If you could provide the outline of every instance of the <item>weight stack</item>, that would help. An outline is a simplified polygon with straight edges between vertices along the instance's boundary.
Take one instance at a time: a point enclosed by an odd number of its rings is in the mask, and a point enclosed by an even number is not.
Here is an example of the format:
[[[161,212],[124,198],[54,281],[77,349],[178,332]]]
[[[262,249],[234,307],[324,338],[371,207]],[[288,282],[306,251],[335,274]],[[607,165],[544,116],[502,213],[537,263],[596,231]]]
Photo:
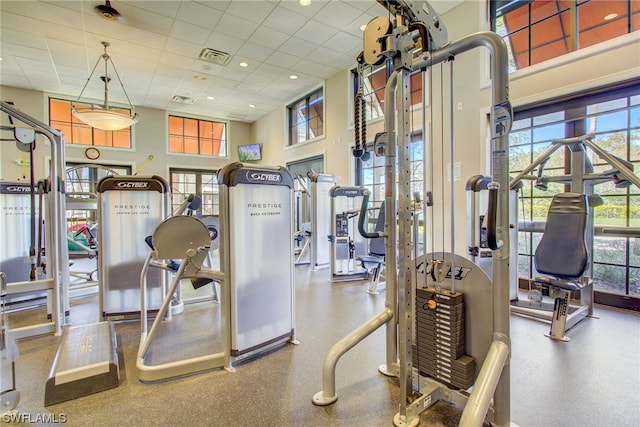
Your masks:
[[[429,376],[455,388],[466,389],[472,386],[475,378],[475,362],[474,358],[465,354],[465,327],[463,294],[433,287],[417,288],[416,307],[416,323],[417,343],[413,350],[413,364],[420,374]]]

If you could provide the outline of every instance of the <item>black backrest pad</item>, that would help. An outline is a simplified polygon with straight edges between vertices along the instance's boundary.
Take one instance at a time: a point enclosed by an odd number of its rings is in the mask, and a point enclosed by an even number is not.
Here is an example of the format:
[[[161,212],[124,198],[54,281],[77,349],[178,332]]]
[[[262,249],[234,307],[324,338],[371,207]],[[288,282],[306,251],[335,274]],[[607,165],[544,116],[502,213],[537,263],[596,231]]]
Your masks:
[[[384,257],[386,252],[385,238],[377,238],[371,240],[369,247],[369,253],[373,255]],[[379,211],[374,230],[376,232],[384,232],[385,218],[385,204],[383,201],[380,206]]]
[[[573,279],[579,278],[585,271],[588,261],[588,254],[585,242],[585,231],[587,216],[587,204],[585,195],[576,193],[562,193],[554,196],[549,209],[544,234],[536,250],[534,258],[535,266],[538,272],[562,278]]]

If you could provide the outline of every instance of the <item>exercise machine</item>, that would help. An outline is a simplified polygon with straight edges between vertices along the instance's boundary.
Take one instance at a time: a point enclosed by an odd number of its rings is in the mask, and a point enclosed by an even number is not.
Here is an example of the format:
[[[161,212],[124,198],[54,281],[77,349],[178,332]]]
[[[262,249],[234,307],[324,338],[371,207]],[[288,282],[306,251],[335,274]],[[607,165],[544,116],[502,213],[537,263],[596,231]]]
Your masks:
[[[15,339],[7,333],[5,326],[5,303],[7,278],[4,272],[0,272],[0,369],[2,373],[0,380],[0,415],[12,410],[17,406],[20,400],[20,393],[17,389],[16,384],[16,380],[15,361],[18,355],[18,350],[15,344]]]
[[[3,212],[0,216],[0,228],[13,234],[5,236],[4,242],[16,246],[9,248],[2,244],[0,258],[4,261],[17,256],[29,267],[29,273],[25,278],[25,270],[19,268],[16,276],[9,277],[6,288],[7,298],[11,299],[20,296],[46,293],[48,297],[46,322],[26,326],[6,329],[17,339],[51,333],[59,335],[65,322],[65,315],[69,312],[68,289],[69,274],[66,229],[64,186],[65,177],[64,166],[64,137],[60,132],[28,115],[6,102],[0,102],[0,111],[9,115],[11,124],[1,126],[1,131],[12,131],[13,137],[2,141],[17,142],[19,150],[33,152],[35,140],[39,136],[44,137],[49,143],[51,161],[48,175],[42,184],[51,191],[42,191],[42,202],[38,211],[35,205],[35,197],[36,191],[34,165],[30,162],[31,174],[32,178],[27,186],[15,186],[15,191],[11,191],[12,184],[6,185],[1,193]],[[36,213],[43,218],[46,233],[38,233],[39,239],[44,245],[34,243],[37,229],[41,229],[42,222],[34,220]],[[40,268],[43,264],[40,251],[36,247],[46,247],[46,270]],[[22,242],[30,242],[30,248],[17,249]],[[21,215],[7,215],[12,207],[14,214],[17,210]],[[25,192],[30,198],[25,202]],[[13,249],[19,250],[14,254]],[[21,124],[14,124],[14,120]]]
[[[222,351],[166,363],[151,363],[152,343],[157,337],[165,321],[170,321],[173,315],[171,307],[181,303],[180,286],[182,279],[189,279],[195,289],[213,281],[220,284],[222,301],[228,300],[223,273],[217,270],[203,268],[203,263],[209,256],[212,240],[211,227],[192,215],[183,215],[184,211],[193,207],[200,200],[191,195],[174,211],[173,215],[158,224],[151,235],[144,240],[151,249],[146,258],[139,277],[140,283],[140,304],[141,336],[136,365],[140,381],[157,381],[211,369],[219,368],[232,369],[227,340],[223,339]],[[162,271],[173,274],[171,282],[151,326],[148,325],[149,295],[148,278],[154,276],[149,274],[149,270]],[[228,321],[222,320],[219,333],[224,337],[228,327]],[[227,319],[226,306],[221,305],[223,319]]]
[[[582,224],[582,211],[584,207],[584,231],[575,231],[573,237],[576,249],[569,254],[561,254],[551,249],[553,244],[545,243],[544,249],[534,255],[534,261],[539,272],[545,272],[553,277],[566,279],[554,280],[535,277],[530,281],[542,290],[530,289],[527,299],[519,299],[517,291],[517,280],[512,285],[516,292],[512,292],[511,312],[535,319],[551,322],[550,330],[546,335],[554,340],[569,341],[565,332],[582,320],[593,315],[593,283],[591,279],[593,270],[593,261],[587,254],[593,254],[594,232],[593,207],[603,202],[593,189],[596,185],[606,182],[612,182],[616,188],[624,188],[633,185],[640,190],[640,179],[634,173],[632,164],[609,153],[593,141],[593,135],[588,134],[577,137],[551,140],[551,146],[521,172],[511,179],[510,188],[514,190],[521,186],[524,180],[532,181],[536,188],[544,190],[551,184],[562,184],[567,193],[574,194],[575,206],[581,208],[574,212],[577,223]],[[566,147],[568,155],[567,172],[561,175],[545,176],[544,166],[554,153]],[[565,230],[554,228],[547,231],[547,225],[524,220],[518,222],[518,231],[543,233],[542,239],[548,242],[562,236]],[[567,270],[573,265],[573,272],[568,271],[565,275],[557,266],[548,265],[548,253],[554,253],[553,258],[565,260]],[[553,221],[565,222],[557,218],[563,217],[562,198],[559,198],[553,212],[550,207],[549,214]],[[612,168],[597,172],[591,161],[593,154],[605,161]],[[615,235],[616,231],[614,227],[604,227],[603,234]],[[553,296],[553,302],[544,300],[544,293]],[[577,249],[584,244],[587,252],[582,253]],[[586,256],[584,270],[580,267],[583,261],[582,255]],[[518,213],[517,202],[513,212]],[[585,201],[577,195],[585,195]]]
[[[218,171],[218,182],[220,190],[220,251],[221,269],[217,270],[203,268],[202,264],[210,248],[211,240],[208,228],[203,222],[192,216],[175,215],[160,223],[154,230],[152,236],[152,251],[148,254],[140,276],[142,309],[141,318],[142,334],[136,364],[140,381],[156,381],[217,368],[233,371],[235,364],[258,357],[287,343],[297,344],[295,333],[293,263],[293,178],[286,168],[257,167],[232,162]],[[169,320],[171,299],[181,279],[212,279],[220,284],[220,304],[215,304],[214,309],[219,310],[220,325],[211,325],[210,330],[216,333],[221,345],[204,355],[158,364],[150,364],[151,347],[165,321]],[[153,260],[169,260],[179,260],[179,265],[151,327],[147,326],[146,305],[147,271]]]
[[[469,178],[465,187],[467,199],[466,208],[466,239],[467,245],[466,250],[467,258],[472,262],[480,266],[492,280],[492,260],[493,252],[488,243],[486,215],[488,208],[488,186],[492,181],[492,177],[481,175],[476,175]],[[510,239],[510,258],[516,261],[518,256],[517,215],[517,202],[518,192],[523,185],[519,185],[510,191],[509,229]],[[512,301],[518,298],[517,283],[517,263],[510,263],[510,297]]]
[[[101,319],[107,320],[137,319],[140,315],[140,288],[139,275],[148,254],[148,248],[145,243],[145,237],[151,234],[157,225],[169,215],[169,185],[163,178],[156,176],[134,176],[121,175],[104,177],[97,185],[98,205],[99,241],[101,245],[99,253],[99,278]],[[151,270],[149,279],[152,284],[147,298],[147,309],[156,311],[165,297],[166,274],[158,270]]]
[[[311,240],[311,195],[305,177],[299,173],[294,175],[294,204],[295,208],[294,217],[295,226],[294,239],[294,247],[295,265],[310,264],[310,257],[309,248]]]
[[[310,252],[311,268],[315,271],[326,268],[330,265],[331,255],[331,246],[328,237],[331,233],[331,199],[330,192],[333,187],[337,185],[337,179],[334,175],[314,173],[310,175],[311,185],[311,231]]]
[[[368,190],[363,187],[353,187],[335,186],[330,189],[332,226],[329,238],[331,250],[330,268],[331,272],[330,281],[335,282],[357,280],[364,280],[368,278],[368,273],[357,258],[368,255],[367,241],[357,230],[358,219],[365,195],[369,194]]]
[[[232,163],[219,170],[218,177],[221,194],[221,228],[222,232],[221,267],[229,287],[230,321],[231,328],[230,355],[236,360],[247,359],[287,342],[296,343],[295,334],[294,289],[292,234],[293,198],[293,178],[285,167],[271,168]]]
[[[69,307],[68,294],[69,265],[66,232],[66,201],[64,197],[65,178],[64,155],[64,137],[60,132],[23,113],[6,103],[0,101],[0,109],[11,117],[29,126],[27,133],[44,136],[50,142],[51,152],[50,174],[45,181],[47,189],[45,193],[44,213],[46,234],[46,274],[44,279],[25,282],[8,283],[6,287],[7,295],[38,291],[46,291],[52,294],[50,307],[51,315],[51,322],[19,328],[10,329],[6,331],[16,339],[53,332],[57,335],[61,335],[60,343],[45,388],[45,405],[51,404],[101,390],[107,382],[106,387],[117,386],[119,378],[117,370],[115,339],[108,323],[73,327],[67,326],[62,330]],[[31,213],[35,212],[34,203],[31,202]],[[35,250],[30,250],[30,256],[35,256]],[[103,382],[106,370],[108,379]]]
[[[387,142],[385,149],[385,204],[387,223],[396,225],[391,219],[397,218],[397,226],[387,226],[385,234],[386,240],[387,290],[384,310],[334,345],[325,358],[322,374],[323,389],[312,398],[315,405],[327,405],[336,402],[335,369],[338,358],[382,325],[386,325],[386,364],[380,367],[380,373],[399,378],[400,387],[399,410],[393,421],[395,426],[415,426],[420,422],[419,414],[441,399],[464,407],[460,423],[464,426],[481,426],[485,420],[499,426],[510,426],[509,309],[509,271],[508,134],[511,128],[512,114],[508,96],[507,47],[497,34],[489,32],[476,33],[454,42],[447,42],[446,29],[429,3],[406,1],[381,1],[393,18],[393,23],[386,17],[375,18],[365,27],[363,59],[367,64],[380,64],[390,59],[394,70],[388,79],[385,91],[385,128]],[[425,378],[426,385],[421,388],[423,364],[418,358],[419,369],[413,370],[414,342],[420,348],[420,333],[415,335],[417,303],[413,274],[423,265],[426,278],[417,285],[428,291],[432,281],[440,284],[449,281],[448,293],[458,293],[460,279],[471,277],[471,271],[483,276],[483,270],[453,252],[431,251],[422,262],[414,260],[411,246],[412,206],[408,162],[411,137],[410,118],[410,82],[412,71],[432,69],[435,65],[448,62],[451,68],[456,56],[478,47],[488,48],[491,53],[491,96],[492,182],[489,186],[491,198],[489,243],[493,250],[493,284],[480,283],[479,288],[486,292],[485,296],[465,295],[465,327],[468,319],[486,325],[488,333],[477,330],[465,331],[467,341],[464,347],[475,360],[474,386],[470,394],[458,390],[437,378]],[[469,364],[467,358],[457,364],[456,369],[466,375]],[[484,312],[484,322],[473,319],[473,310]],[[427,308],[439,309],[438,301],[429,304],[430,295],[426,295]],[[455,156],[451,142],[451,162]],[[450,184],[453,191],[454,179],[451,175]],[[421,43],[415,44],[415,38],[422,38]],[[452,243],[455,235],[452,220]],[[419,377],[418,384],[414,384],[414,376]],[[413,55],[418,46],[422,52]],[[450,113],[453,118],[453,101]],[[454,211],[452,195],[452,216]]]
[[[359,256],[358,260],[368,273],[370,284],[367,293],[374,295],[379,294],[378,287],[381,276],[383,276],[385,267],[386,246],[385,237],[380,237],[385,235],[385,210],[384,202],[376,209],[378,213],[375,222],[373,233],[369,232],[365,224],[368,213],[371,210],[368,205],[369,194],[365,194],[362,205],[358,223],[358,230],[363,237],[370,239],[368,247],[368,254],[365,256]]]
[[[91,294],[98,292],[98,258],[99,248],[97,215],[99,194],[96,189],[99,180],[106,176],[117,176],[118,172],[109,166],[97,164],[80,164],[66,168],[66,190],[65,194],[68,229],[67,238],[69,243],[70,269],[71,282],[69,292],[71,296]]]

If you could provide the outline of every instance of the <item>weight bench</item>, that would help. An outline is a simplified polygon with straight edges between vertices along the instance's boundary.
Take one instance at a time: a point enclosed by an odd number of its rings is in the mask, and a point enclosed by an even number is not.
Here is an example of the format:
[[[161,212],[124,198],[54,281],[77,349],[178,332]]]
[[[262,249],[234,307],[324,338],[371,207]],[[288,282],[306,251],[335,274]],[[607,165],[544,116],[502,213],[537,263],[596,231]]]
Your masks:
[[[545,335],[554,340],[569,341],[565,334],[569,307],[568,302],[571,291],[592,291],[593,284],[591,278],[583,276],[589,264],[589,256],[585,240],[585,232],[587,221],[587,198],[584,194],[572,193],[562,193],[554,196],[549,209],[544,233],[535,252],[534,261],[536,270],[543,275],[533,278],[536,284],[559,290],[561,295],[555,298],[553,315],[551,321],[551,328]]]
[[[377,289],[378,287],[380,277],[385,266],[386,247],[385,238],[382,237],[371,239],[369,246],[369,255],[357,257],[363,267],[367,270],[370,283],[367,292],[374,295],[379,293]],[[374,229],[375,232],[384,232],[385,218],[385,205],[384,201],[380,206]]]

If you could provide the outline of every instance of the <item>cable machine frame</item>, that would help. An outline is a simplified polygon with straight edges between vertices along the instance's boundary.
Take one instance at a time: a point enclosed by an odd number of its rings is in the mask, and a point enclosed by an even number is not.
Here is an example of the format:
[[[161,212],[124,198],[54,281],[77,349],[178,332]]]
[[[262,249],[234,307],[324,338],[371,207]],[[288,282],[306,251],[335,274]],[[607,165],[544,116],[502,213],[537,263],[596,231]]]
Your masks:
[[[51,188],[46,195],[46,213],[45,218],[49,218],[46,236],[47,260],[47,274],[44,280],[38,281],[11,283],[7,284],[7,295],[44,290],[52,292],[51,320],[47,322],[8,330],[16,339],[52,333],[59,336],[65,323],[65,317],[69,310],[68,290],[69,280],[68,252],[66,234],[65,168],[65,143],[63,134],[47,125],[21,111],[4,101],[0,101],[0,111],[25,124],[37,134],[44,136],[50,143],[50,153],[51,159],[48,177]],[[20,127],[13,125],[1,125],[2,130],[14,130]]]
[[[335,370],[338,358],[382,325],[386,325],[386,364],[379,367],[380,373],[400,378],[400,406],[394,420],[395,426],[416,425],[420,422],[419,414],[442,397],[439,388],[417,394],[413,393],[412,372],[412,340],[414,329],[414,314],[412,310],[412,274],[413,264],[411,242],[412,205],[409,178],[409,146],[411,139],[410,116],[410,79],[412,71],[423,70],[448,60],[453,56],[478,47],[485,47],[491,51],[491,80],[492,105],[491,114],[492,170],[497,207],[495,229],[495,239],[498,247],[493,254],[494,285],[493,290],[493,340],[476,381],[473,391],[466,402],[460,425],[482,425],[493,397],[493,421],[495,425],[506,426],[510,424],[510,368],[508,364],[510,350],[509,299],[509,220],[508,133],[511,127],[512,113],[508,95],[508,69],[507,48],[502,38],[492,32],[475,33],[452,43],[446,43],[446,32],[428,3],[408,1],[380,1],[395,19],[392,37],[373,33],[375,48],[367,51],[368,32],[365,28],[365,61],[372,51],[393,59],[394,70],[388,80],[385,90],[385,126],[388,141],[385,156],[385,206],[387,218],[398,218],[398,236],[395,227],[386,224],[384,236],[387,244],[387,290],[384,310],[334,345],[325,358],[322,378],[323,390],[313,396],[312,402],[317,405],[329,405],[337,400],[335,389]],[[423,46],[424,52],[416,62],[412,52],[415,45],[411,30],[420,29],[424,45],[428,31],[432,47]],[[398,157],[398,189],[396,198],[396,157]],[[383,44],[382,54],[376,49]]]

